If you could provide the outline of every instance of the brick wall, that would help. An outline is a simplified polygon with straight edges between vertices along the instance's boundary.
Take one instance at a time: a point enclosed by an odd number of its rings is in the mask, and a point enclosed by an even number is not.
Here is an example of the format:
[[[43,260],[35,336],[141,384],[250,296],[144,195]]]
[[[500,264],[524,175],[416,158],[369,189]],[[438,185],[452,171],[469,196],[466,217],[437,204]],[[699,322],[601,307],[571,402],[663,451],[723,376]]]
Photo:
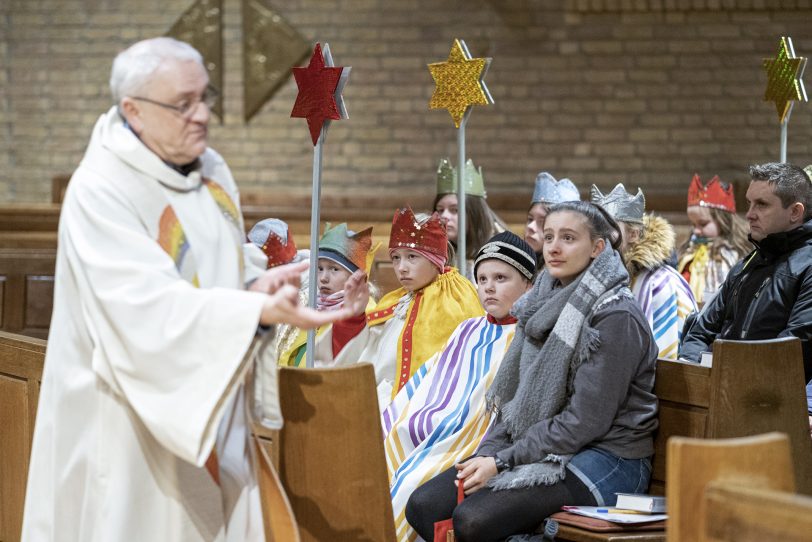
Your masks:
[[[465,38],[473,55],[494,57],[486,80],[496,102],[494,106],[475,108],[468,125],[467,154],[483,167],[489,191],[531,195],[533,177],[540,169],[571,178],[584,190],[592,181],[606,187],[620,179],[664,195],[684,194],[693,171],[745,184],[747,164],[778,159],[779,132],[774,105],[762,101],[766,81],[760,59],[774,56],[780,35],[793,36],[797,54],[812,56],[812,13],[809,0],[538,0],[274,0],[271,5],[308,39],[328,41],[338,64],[354,67],[345,94],[351,119],[332,124],[324,157],[324,194],[424,195],[431,199],[437,158],[456,153],[456,132],[447,112],[426,107],[434,85],[425,64],[446,58],[454,37]],[[0,10],[0,201],[49,201],[51,175],[70,172],[79,161],[95,118],[110,105],[106,81],[114,52],[135,40],[163,33],[192,2],[187,0],[2,0]],[[304,120],[288,118],[297,91],[291,79],[248,125],[242,121],[241,11],[238,0],[224,0],[226,113],[223,125],[213,123],[211,142],[229,161],[246,198],[269,201],[277,190],[296,195],[309,193],[312,149]],[[812,104],[797,104],[789,128],[789,161],[812,164]]]

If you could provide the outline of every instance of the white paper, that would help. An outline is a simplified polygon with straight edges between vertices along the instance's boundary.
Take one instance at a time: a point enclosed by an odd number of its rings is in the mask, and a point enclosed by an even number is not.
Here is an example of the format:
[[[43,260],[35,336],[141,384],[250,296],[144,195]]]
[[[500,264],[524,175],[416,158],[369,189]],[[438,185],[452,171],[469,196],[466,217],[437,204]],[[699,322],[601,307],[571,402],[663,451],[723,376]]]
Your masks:
[[[598,510],[609,510],[613,508],[609,507],[572,506],[563,506],[562,510],[572,513],[588,517],[624,524],[635,524],[655,522],[667,519],[667,514],[626,513],[618,513],[598,512]]]

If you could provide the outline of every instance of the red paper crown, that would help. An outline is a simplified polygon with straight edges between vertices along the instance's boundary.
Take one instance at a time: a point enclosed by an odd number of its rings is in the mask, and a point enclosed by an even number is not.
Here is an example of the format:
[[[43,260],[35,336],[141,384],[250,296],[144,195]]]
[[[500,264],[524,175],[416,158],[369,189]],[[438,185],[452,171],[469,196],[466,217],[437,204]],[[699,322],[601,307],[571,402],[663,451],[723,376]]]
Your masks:
[[[261,247],[262,251],[266,254],[268,260],[267,269],[277,266],[290,263],[297,254],[297,249],[292,234],[288,231],[288,241],[286,244],[282,238],[272,232],[268,236],[266,240]]]
[[[393,220],[388,249],[407,248],[424,250],[447,259],[447,235],[445,226],[442,222],[438,213],[434,212],[426,222],[419,224],[411,208],[407,207],[396,211]]]
[[[732,213],[736,213],[736,208],[732,185],[726,183],[722,183],[717,175],[712,178],[706,185],[703,185],[698,174],[694,174],[688,190],[688,206],[700,206],[721,209]]]

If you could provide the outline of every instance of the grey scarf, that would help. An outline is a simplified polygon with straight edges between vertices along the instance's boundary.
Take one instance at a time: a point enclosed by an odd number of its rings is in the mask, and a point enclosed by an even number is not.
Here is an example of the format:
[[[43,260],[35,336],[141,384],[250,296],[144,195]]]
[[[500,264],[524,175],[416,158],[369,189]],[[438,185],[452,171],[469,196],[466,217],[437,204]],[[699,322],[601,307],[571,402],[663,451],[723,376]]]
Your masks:
[[[488,406],[496,412],[513,441],[520,439],[531,426],[558,414],[567,405],[576,369],[600,344],[599,332],[588,325],[590,317],[595,311],[618,297],[633,297],[627,287],[628,275],[620,257],[607,243],[607,248],[566,288],[544,271],[531,290],[516,302],[512,311],[518,320],[515,336],[503,360],[487,397]],[[538,463],[517,466],[492,478],[487,485],[497,490],[543,484],[550,485],[562,479],[571,455],[558,453],[554,450],[545,450],[547,456]]]

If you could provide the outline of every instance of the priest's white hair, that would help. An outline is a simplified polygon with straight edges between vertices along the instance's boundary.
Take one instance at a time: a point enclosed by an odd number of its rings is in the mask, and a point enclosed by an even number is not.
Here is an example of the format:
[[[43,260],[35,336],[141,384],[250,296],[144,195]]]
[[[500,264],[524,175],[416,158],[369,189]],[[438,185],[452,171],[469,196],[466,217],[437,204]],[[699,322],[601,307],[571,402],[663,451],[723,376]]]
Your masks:
[[[158,37],[137,42],[118,54],[113,62],[110,80],[110,89],[115,103],[119,105],[123,97],[136,94],[144,88],[150,79],[163,62],[170,60],[189,61],[195,61],[203,65],[203,59],[201,54],[189,44],[169,37]]]

